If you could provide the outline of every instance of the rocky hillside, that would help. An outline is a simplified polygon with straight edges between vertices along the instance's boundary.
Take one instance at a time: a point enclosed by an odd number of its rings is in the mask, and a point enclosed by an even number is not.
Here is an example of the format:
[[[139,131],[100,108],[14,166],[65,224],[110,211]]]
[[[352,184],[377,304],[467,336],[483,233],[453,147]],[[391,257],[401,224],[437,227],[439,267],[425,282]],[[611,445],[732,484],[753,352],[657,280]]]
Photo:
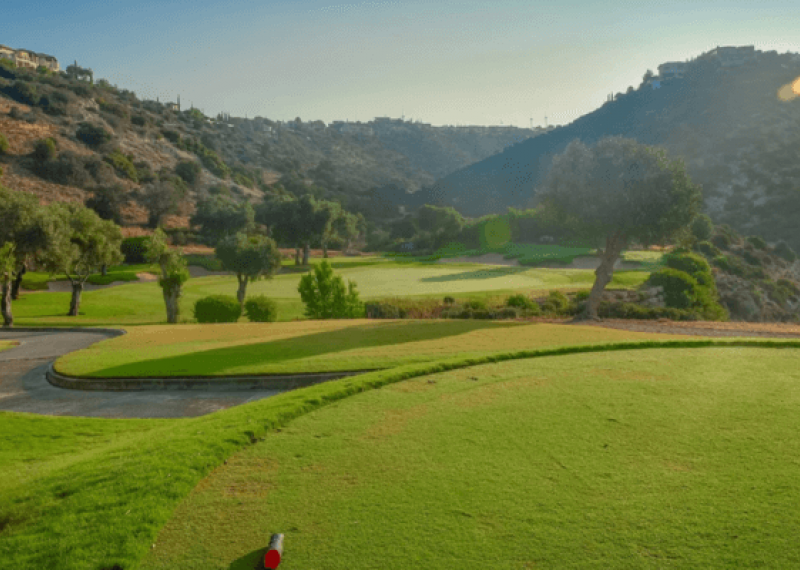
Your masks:
[[[37,194],[44,203],[56,200],[84,201],[107,189],[121,198],[124,225],[141,226],[148,222],[149,205],[144,195],[149,187],[164,182],[175,186],[180,206],[162,220],[169,226],[185,228],[198,200],[223,186],[236,200],[261,201],[266,193],[279,191],[278,185],[295,194],[309,193],[341,202],[349,209],[371,215],[376,211],[369,192],[382,185],[393,185],[414,191],[451,172],[496,153],[539,132],[511,127],[437,127],[408,121],[384,119],[367,123],[277,122],[264,118],[246,119],[227,117],[209,118],[196,109],[179,111],[175,105],[139,100],[133,92],[118,89],[102,79],[94,84],[61,74],[45,74],[14,68],[4,60],[0,63],[0,133],[9,141],[7,153],[0,152],[0,166],[4,170],[0,184]],[[37,142],[52,138],[54,154],[35,153]],[[179,174],[180,164],[190,162],[201,166],[196,177],[186,170]]]
[[[785,240],[800,250],[800,233],[795,231],[800,204],[800,163],[797,159],[797,149],[800,142],[800,97],[779,98],[800,75],[800,55],[755,51],[752,57],[730,62],[705,53],[687,64],[685,73],[672,77],[648,77],[639,87],[617,95],[595,111],[567,125],[508,148],[503,152],[445,177],[414,195],[386,191],[384,199],[412,207],[427,203],[454,206],[465,215],[474,216],[504,212],[508,206],[525,207],[534,201],[536,185],[546,173],[549,157],[559,153],[575,138],[590,144],[605,136],[618,135],[666,147],[671,157],[684,159],[691,178],[703,186],[706,212],[718,223],[727,223],[743,233],[763,235],[768,241]]]

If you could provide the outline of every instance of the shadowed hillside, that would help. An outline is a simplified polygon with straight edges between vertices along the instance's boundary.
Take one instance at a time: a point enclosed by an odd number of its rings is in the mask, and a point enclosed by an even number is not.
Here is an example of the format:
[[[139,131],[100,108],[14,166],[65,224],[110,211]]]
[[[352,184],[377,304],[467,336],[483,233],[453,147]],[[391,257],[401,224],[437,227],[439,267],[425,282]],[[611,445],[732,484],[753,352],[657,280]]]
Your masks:
[[[565,126],[508,148],[503,152],[442,178],[432,186],[410,196],[387,192],[383,198],[413,207],[426,203],[453,206],[469,217],[504,212],[508,206],[523,207],[531,205],[535,198],[535,188],[546,172],[550,158],[559,153],[575,138],[590,144],[605,136],[619,135],[666,147],[671,157],[684,159],[691,178],[703,186],[707,213],[717,222],[728,223],[742,233],[763,235],[768,241],[783,239],[800,248],[800,236],[794,230],[800,206],[800,167],[796,151],[800,136],[800,97],[784,102],[777,97],[779,89],[800,77],[800,55],[755,51],[751,60],[728,62],[709,53],[686,63],[686,71],[679,77],[664,78],[657,76],[625,94],[619,94],[596,110]]]

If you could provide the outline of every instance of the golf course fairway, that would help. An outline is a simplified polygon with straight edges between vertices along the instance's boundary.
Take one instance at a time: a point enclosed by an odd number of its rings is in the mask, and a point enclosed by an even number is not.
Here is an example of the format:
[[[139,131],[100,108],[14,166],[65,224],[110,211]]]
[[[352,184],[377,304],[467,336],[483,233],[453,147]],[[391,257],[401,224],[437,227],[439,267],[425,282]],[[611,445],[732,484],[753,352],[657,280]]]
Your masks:
[[[252,570],[274,532],[285,533],[283,570],[320,569],[490,568],[496,570],[538,568],[800,568],[798,505],[800,501],[800,351],[794,349],[721,347],[588,353],[506,361],[413,378],[338,401],[299,418],[232,457],[203,480],[178,507],[140,567],[147,570],[182,568]]]

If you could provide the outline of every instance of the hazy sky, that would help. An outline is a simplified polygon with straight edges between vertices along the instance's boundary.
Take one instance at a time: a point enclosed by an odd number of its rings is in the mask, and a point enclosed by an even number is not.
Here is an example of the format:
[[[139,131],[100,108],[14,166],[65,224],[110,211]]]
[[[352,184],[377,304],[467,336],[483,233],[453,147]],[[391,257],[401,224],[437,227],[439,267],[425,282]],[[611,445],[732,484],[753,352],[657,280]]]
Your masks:
[[[685,60],[720,45],[756,45],[755,49],[800,52],[800,3],[796,0],[672,0],[540,1],[500,0],[373,1],[342,4],[313,0],[234,0],[225,3],[206,0],[33,0],[14,2],[4,0],[0,16],[0,43],[55,55],[64,69],[73,60],[121,88],[133,89],[140,98],[174,101],[178,93],[185,108],[191,103],[212,116],[223,110],[235,116],[261,116],[276,120],[370,120],[377,116],[401,117],[435,124],[529,125],[565,124],[603,104],[608,94],[639,86],[645,71],[666,61]]]

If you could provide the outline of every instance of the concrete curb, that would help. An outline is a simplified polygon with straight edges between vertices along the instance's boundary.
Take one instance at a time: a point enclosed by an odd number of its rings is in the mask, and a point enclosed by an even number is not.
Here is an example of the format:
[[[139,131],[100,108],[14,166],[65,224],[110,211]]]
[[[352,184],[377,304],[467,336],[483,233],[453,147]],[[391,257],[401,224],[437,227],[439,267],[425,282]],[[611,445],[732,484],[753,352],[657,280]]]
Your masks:
[[[55,371],[51,362],[46,373],[46,378],[49,383],[60,388],[93,391],[180,390],[213,391],[272,390],[289,390],[309,386],[323,382],[370,372],[375,370],[346,371],[327,373],[230,377],[183,377],[161,378],[129,378],[113,379],[79,378],[65,376]]]
[[[127,334],[127,331],[119,329],[96,328],[82,327],[0,327],[0,332],[79,332],[84,333],[88,332],[92,333],[93,332],[110,335],[114,337]]]

